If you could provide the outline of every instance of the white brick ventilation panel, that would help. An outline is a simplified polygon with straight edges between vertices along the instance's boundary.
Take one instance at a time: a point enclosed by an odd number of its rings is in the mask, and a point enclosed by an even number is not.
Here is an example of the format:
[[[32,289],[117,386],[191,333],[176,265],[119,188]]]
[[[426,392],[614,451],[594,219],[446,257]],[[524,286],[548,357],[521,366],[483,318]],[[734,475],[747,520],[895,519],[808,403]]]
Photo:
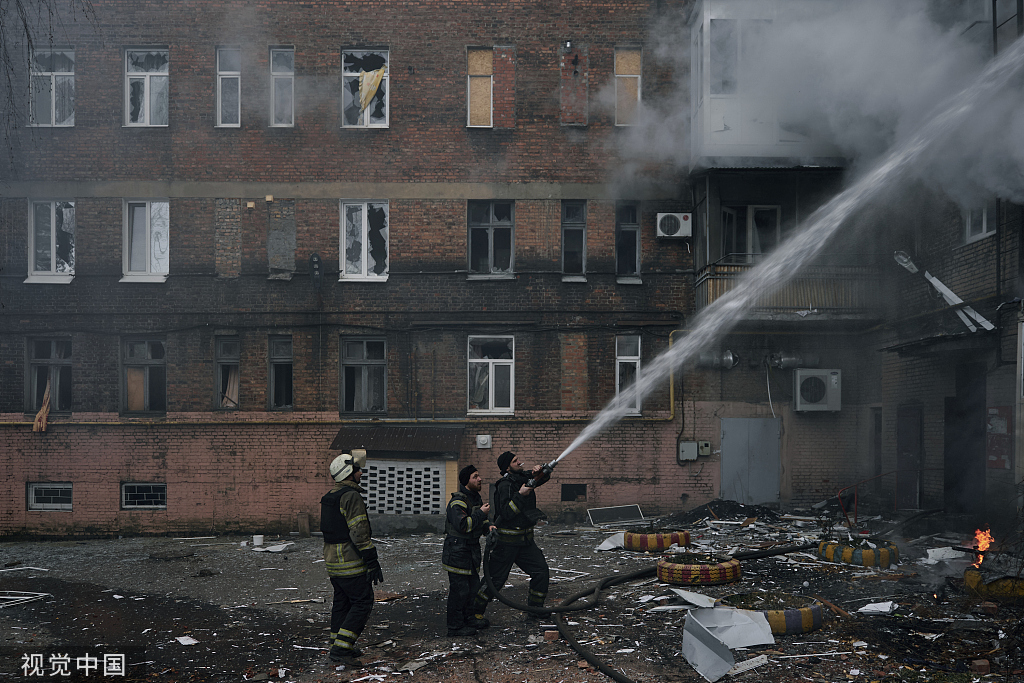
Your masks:
[[[368,460],[365,473],[361,484],[367,492],[367,509],[372,514],[444,514],[446,502],[444,498],[445,490],[445,462],[425,461]]]

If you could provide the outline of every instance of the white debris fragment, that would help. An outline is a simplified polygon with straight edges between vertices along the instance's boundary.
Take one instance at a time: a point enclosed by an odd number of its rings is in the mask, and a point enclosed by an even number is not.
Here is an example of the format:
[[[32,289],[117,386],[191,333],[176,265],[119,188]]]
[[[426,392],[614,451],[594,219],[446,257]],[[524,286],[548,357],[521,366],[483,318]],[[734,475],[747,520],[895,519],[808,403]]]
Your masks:
[[[189,636],[180,636],[175,639],[182,645],[193,645],[198,643],[199,641]]]

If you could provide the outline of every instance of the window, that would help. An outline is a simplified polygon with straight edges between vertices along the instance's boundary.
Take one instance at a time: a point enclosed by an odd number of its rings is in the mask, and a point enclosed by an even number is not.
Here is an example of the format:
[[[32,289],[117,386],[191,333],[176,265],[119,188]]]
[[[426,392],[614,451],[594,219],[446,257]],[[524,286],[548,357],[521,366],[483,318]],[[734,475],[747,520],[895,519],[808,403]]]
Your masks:
[[[386,379],[386,342],[382,339],[342,339],[342,374],[341,381],[342,401],[341,412],[374,413],[386,413],[385,385]]]
[[[468,344],[469,412],[510,413],[514,410],[514,337],[469,337]]]
[[[294,126],[294,48],[272,48],[270,52],[271,76],[271,126],[284,127]]]
[[[470,48],[468,53],[467,112],[467,125],[471,127],[489,127],[493,125],[492,116],[493,48]]]
[[[710,95],[736,94],[738,88],[739,36],[735,19],[711,19],[709,29],[709,40],[710,54],[709,61]]]
[[[27,410],[36,413],[48,400],[51,412],[70,412],[72,396],[72,341],[66,339],[29,339],[29,372]]]
[[[240,372],[240,340],[236,337],[217,337],[215,341],[217,376],[217,394],[215,404],[215,408],[226,410],[237,410],[239,406]]]
[[[124,274],[122,281],[130,280],[152,282],[162,282],[166,280],[169,263],[169,201],[136,200],[130,200],[125,202],[125,223],[123,264]]]
[[[151,49],[149,50],[125,50],[125,126],[168,126],[169,92],[169,50]]]
[[[586,258],[586,201],[562,201],[562,271],[565,276],[581,276],[585,274]]]
[[[389,207],[386,201],[351,202],[342,200],[341,205],[341,230],[340,261],[344,266],[339,278],[346,279],[377,279],[386,280],[388,275],[388,263]]]
[[[75,51],[71,49],[33,51],[31,63],[31,89],[30,126],[64,127],[75,126]]]
[[[269,338],[270,376],[270,404],[272,409],[289,409],[293,407],[293,359],[292,340],[290,336],[278,336]]]
[[[583,502],[587,500],[587,484],[561,484],[561,501],[566,502]]]
[[[469,240],[469,273],[479,275],[511,275],[513,263],[513,202],[469,201],[468,206]]]
[[[637,204],[620,204],[616,209],[616,273],[619,278],[638,278],[640,273],[640,241],[639,208]]]
[[[640,99],[641,50],[636,48],[616,48],[615,53],[615,88],[616,98],[615,125],[634,125],[636,121],[638,104]]]
[[[781,207],[777,206],[722,206],[723,263],[753,263],[759,256],[773,251],[781,239]]]
[[[977,206],[962,210],[964,241],[968,243],[982,238],[995,231],[995,202],[990,202],[985,205]]]
[[[145,339],[133,339],[124,341],[123,350],[124,388],[124,411],[131,413],[161,413],[166,411],[166,358],[164,341]]]
[[[216,53],[217,65],[217,127],[240,127],[240,88],[241,50],[237,48],[218,48]]]
[[[49,510],[72,511],[72,503],[73,484],[68,482],[45,482],[41,483],[29,483],[27,487],[28,510]]]
[[[51,282],[70,283],[74,277],[75,267],[75,203],[71,201],[38,201],[34,200],[30,202],[29,249],[28,282]]]
[[[343,81],[342,96],[343,127],[387,127],[389,122],[388,115],[389,90],[388,61],[389,54],[387,50],[347,50],[342,52]]]
[[[167,509],[167,485],[163,483],[121,483],[121,509],[147,508],[152,509]]]
[[[640,335],[621,335],[616,337],[616,395],[623,394],[636,382],[640,369]],[[633,412],[640,412],[640,397],[638,393],[629,398],[627,409]]]

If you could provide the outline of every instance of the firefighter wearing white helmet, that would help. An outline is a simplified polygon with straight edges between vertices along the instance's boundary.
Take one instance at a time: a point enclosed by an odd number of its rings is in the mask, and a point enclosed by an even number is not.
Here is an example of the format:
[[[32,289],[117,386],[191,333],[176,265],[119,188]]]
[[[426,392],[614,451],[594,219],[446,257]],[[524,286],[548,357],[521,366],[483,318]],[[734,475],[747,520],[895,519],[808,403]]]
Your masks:
[[[383,575],[371,537],[372,533],[360,482],[366,459],[365,450],[356,449],[335,457],[328,468],[334,484],[332,489],[321,498],[321,528],[324,538],[324,561],[334,592],[331,620],[330,649],[329,656],[331,660],[358,666],[356,659],[362,653],[354,644],[367,623],[374,601],[372,585],[383,581]]]

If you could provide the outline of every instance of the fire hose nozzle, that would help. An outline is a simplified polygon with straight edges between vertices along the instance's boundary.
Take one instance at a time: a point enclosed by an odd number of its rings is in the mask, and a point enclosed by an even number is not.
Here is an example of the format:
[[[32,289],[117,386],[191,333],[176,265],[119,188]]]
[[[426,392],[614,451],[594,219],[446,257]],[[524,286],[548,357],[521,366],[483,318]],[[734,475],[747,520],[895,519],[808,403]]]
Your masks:
[[[536,488],[548,481],[552,472],[558,461],[556,460],[542,466],[540,474],[530,479],[526,484],[529,488]]]

